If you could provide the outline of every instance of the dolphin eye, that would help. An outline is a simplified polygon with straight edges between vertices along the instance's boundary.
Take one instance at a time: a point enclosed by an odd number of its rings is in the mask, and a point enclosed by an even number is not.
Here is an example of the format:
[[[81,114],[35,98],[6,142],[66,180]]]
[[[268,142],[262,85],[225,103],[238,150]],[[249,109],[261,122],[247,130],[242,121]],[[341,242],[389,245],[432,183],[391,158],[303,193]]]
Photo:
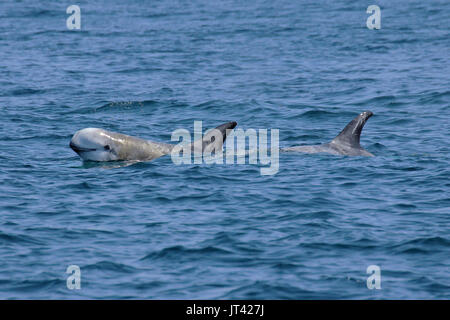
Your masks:
[[[107,152],[108,151],[110,150],[110,146],[109,145],[105,145],[104,148]]]

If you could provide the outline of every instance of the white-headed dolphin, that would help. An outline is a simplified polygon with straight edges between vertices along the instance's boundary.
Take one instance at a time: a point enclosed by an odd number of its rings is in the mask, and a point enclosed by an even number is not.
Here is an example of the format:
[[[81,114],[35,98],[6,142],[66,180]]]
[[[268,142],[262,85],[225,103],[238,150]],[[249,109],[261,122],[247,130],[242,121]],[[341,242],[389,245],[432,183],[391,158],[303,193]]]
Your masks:
[[[281,151],[292,152],[315,153],[328,153],[338,155],[361,156],[374,156],[372,154],[361,147],[360,142],[360,136],[363,128],[368,119],[374,114],[370,111],[365,111],[360,114],[350,122],[347,125],[331,142],[325,144],[308,146],[300,146],[285,148]]]
[[[70,146],[83,160],[92,161],[147,161],[155,159],[167,154],[170,154],[175,145],[145,140],[119,133],[109,131],[97,128],[86,128],[75,133],[70,142]],[[238,124],[235,122],[228,122],[212,130],[201,139],[186,146],[194,152],[202,152],[206,150],[217,150],[221,149],[227,135]]]

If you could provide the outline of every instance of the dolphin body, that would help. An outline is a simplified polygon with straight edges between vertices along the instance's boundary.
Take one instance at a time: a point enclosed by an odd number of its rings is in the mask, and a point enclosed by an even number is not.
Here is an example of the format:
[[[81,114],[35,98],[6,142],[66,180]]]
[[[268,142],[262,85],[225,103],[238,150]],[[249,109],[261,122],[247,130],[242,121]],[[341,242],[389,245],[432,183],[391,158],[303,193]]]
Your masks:
[[[346,125],[347,126],[329,143],[319,145],[303,146],[298,146],[280,149],[281,151],[288,152],[317,153],[327,153],[337,155],[360,156],[374,156],[374,155],[362,148],[360,144],[360,136],[363,128],[368,119],[374,114],[370,111],[364,111]]]
[[[70,142],[70,146],[83,160],[90,161],[149,161],[171,153],[176,145],[157,142],[142,139],[115,132],[112,132],[97,128],[86,128],[75,133]],[[209,132],[202,138],[188,145],[182,147],[177,151],[181,151],[185,148],[190,148],[192,152],[206,152],[217,151],[221,149],[226,138],[229,133],[238,124],[235,122],[228,122],[217,127]]]

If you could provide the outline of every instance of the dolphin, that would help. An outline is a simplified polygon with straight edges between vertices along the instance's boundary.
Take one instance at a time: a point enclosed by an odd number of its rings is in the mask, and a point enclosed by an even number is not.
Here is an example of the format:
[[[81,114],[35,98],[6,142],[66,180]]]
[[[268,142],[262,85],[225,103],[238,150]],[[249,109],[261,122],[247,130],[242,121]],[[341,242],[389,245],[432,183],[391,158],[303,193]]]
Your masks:
[[[374,114],[370,111],[364,111],[347,124],[347,126],[329,143],[319,145],[303,146],[298,146],[280,149],[281,151],[288,152],[318,153],[328,153],[336,155],[361,156],[374,156],[374,155],[362,148],[360,144],[360,136],[363,128],[368,119]]]
[[[90,161],[149,161],[171,153],[173,149],[176,145],[146,140],[126,135],[97,128],[85,128],[75,133],[72,138],[69,145],[83,160]],[[181,148],[180,151],[184,148],[189,148],[194,152],[203,152],[221,149],[226,138],[230,131],[236,127],[237,122],[229,122],[219,126],[214,129],[209,131],[203,138]]]

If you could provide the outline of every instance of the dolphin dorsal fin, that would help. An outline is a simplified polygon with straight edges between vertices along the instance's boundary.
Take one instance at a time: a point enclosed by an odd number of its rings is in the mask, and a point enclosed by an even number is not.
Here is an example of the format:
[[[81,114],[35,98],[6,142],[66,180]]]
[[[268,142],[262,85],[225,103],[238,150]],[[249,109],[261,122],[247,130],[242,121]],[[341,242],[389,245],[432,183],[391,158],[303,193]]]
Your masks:
[[[360,114],[347,124],[346,127],[330,142],[337,144],[341,144],[349,146],[355,148],[361,148],[360,143],[360,136],[363,128],[366,122],[373,114],[371,111],[365,111]]]
[[[237,123],[233,121],[232,122],[228,122],[221,125],[217,127],[213,130],[206,134],[200,139],[195,141],[191,144],[192,152],[197,152],[201,153],[207,150],[217,150],[215,151],[221,150],[222,146],[228,135],[230,131],[236,127]]]

